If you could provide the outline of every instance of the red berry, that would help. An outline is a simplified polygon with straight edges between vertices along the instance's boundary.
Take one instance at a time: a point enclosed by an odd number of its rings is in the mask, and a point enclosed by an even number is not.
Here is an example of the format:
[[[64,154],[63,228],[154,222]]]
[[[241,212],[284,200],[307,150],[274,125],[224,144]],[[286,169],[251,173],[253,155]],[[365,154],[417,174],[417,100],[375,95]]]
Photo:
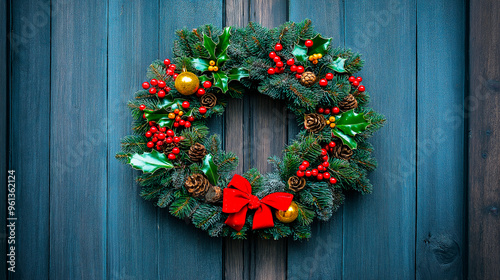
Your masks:
[[[142,103],[139,107],[139,108],[141,111],[145,109],[147,107],[143,104]]]
[[[171,154],[168,154],[168,159],[171,160],[175,160],[176,158],[176,157],[173,153],[169,153]]]
[[[325,79],[330,80],[332,80],[334,76],[332,73],[328,73],[325,75]]]
[[[186,121],[184,125],[185,128],[187,128],[191,127],[191,123],[192,122]]]
[[[156,92],[156,88],[153,87],[149,89],[149,93],[151,94],[155,94]]]
[[[160,127],[159,131],[162,132],[166,132],[166,127]]]
[[[275,46],[275,50],[277,51],[281,51],[283,48],[281,44],[279,43],[278,42]]]
[[[189,116],[188,119],[189,122],[193,122],[195,120],[194,116]]]
[[[299,168],[299,170],[304,171],[308,168],[304,165],[300,165]]]
[[[305,171],[305,175],[306,177],[310,177],[312,175],[311,171],[307,170],[309,171]]]
[[[352,81],[352,85],[356,87],[359,86],[359,82],[358,81],[354,81],[353,83]]]
[[[175,64],[171,64],[169,67],[169,69],[174,70],[176,69],[176,65]]]
[[[274,59],[275,56],[276,58],[276,53],[274,52],[270,52],[269,55],[270,58],[273,59]]]
[[[355,81],[356,79],[354,76],[350,76],[348,80],[350,81],[348,82],[352,82],[351,83]]]
[[[360,92],[364,92],[365,91],[365,87],[362,85],[361,84],[358,88],[358,89]]]
[[[153,142],[157,142],[159,140],[155,137],[153,137],[152,140]]]
[[[306,40],[305,42],[305,46],[308,47],[308,48],[313,46],[313,41],[311,40]]]
[[[204,95],[205,93],[205,89],[201,88],[199,88],[197,92],[197,95],[200,96]]]
[[[297,66],[296,65],[292,65],[290,68],[291,73],[292,72],[296,72],[297,70]]]
[[[203,106],[199,108],[199,113],[201,114],[205,114],[207,111],[206,107],[203,107]]]
[[[185,110],[186,109],[190,107],[190,103],[188,101],[184,101],[182,104],[182,106]]]
[[[152,133],[156,133],[158,131],[156,127],[155,128],[154,126],[150,128],[150,130]]]
[[[320,165],[317,167],[318,171],[320,171],[320,172],[325,170],[324,166]]]
[[[160,90],[157,95],[159,98],[164,98],[166,94],[164,90]]]
[[[175,154],[179,154],[180,153],[180,149],[177,147],[175,147],[172,149],[172,153]]]
[[[149,138],[152,136],[152,132],[151,131],[147,131],[145,134],[146,137]]]
[[[327,150],[326,149],[322,149],[321,151],[321,155],[323,156],[327,155]]]
[[[173,139],[171,137],[167,137],[165,140],[165,142],[169,144],[173,142]]]
[[[321,87],[322,86],[324,87],[327,86],[328,83],[326,79],[320,79],[319,83]]]
[[[154,143],[151,141],[147,143],[147,147],[149,148],[153,148],[154,147]]]
[[[328,144],[329,147],[333,147],[332,148],[336,146],[336,143],[332,141]]]
[[[282,61],[278,61],[277,63],[276,61],[276,66],[279,68],[283,67],[284,65]]]
[[[181,120],[181,117],[180,116],[176,116],[175,119],[176,123],[177,122]],[[176,115],[178,113],[177,111]],[[177,110],[178,110],[178,109],[177,108]],[[175,112],[175,111],[174,110],[174,112]]]
[[[167,93],[170,92],[171,88],[169,87],[165,87],[164,89]]]
[[[298,66],[297,69],[297,73],[299,73],[300,74],[304,72],[304,67],[302,66]]]
[[[177,121],[175,122],[174,122],[173,126],[174,128],[178,128],[179,127],[179,123]]]
[[[146,119],[146,116],[144,112],[143,115],[143,119]]]
[[[209,81],[204,81],[203,83],[203,87],[208,88],[210,88],[212,85],[213,84]]]
[[[156,86],[158,83],[159,82],[155,79],[151,79],[150,82],[151,85]]]
[[[328,167],[329,166],[329,162],[327,161],[326,161],[321,164],[325,167]]]
[[[162,146],[163,144],[163,142],[161,141],[159,141],[155,144],[158,146]]]
[[[337,179],[333,177],[330,178],[330,183],[332,184],[336,184],[337,183]]]
[[[323,156],[322,159],[324,161],[328,161],[328,156]]]
[[[153,126],[157,124],[156,123],[155,121],[149,121],[149,126]]]
[[[280,73],[284,73],[284,68],[282,67],[278,68],[277,69],[277,73],[282,74]]]
[[[307,161],[303,161],[302,166],[303,164],[306,168],[310,166],[310,163]]]
[[[337,107],[333,107],[332,110],[332,111],[334,114],[338,114],[340,111],[341,110]]]
[[[163,88],[167,85],[166,84],[164,81],[160,80],[159,82],[158,80],[158,87]]]
[[[318,170],[316,169],[314,169],[311,171],[312,175],[313,176],[317,176],[318,174]]]
[[[180,120],[179,123],[180,126],[184,126],[185,124],[185,120]]]
[[[361,82],[362,82],[362,77],[358,77],[357,76],[356,81]]]
[[[277,56],[273,58],[273,60],[275,63],[281,61],[281,58],[278,56]]]
[[[301,77],[301,75],[299,74],[295,74],[295,78],[298,79],[302,78]]]
[[[173,130],[170,129],[166,131],[167,136],[174,136],[175,134]]]
[[[318,180],[323,180],[323,176],[324,178],[323,174],[319,174],[316,176]]]
[[[270,76],[271,75],[275,74],[275,69],[271,67],[271,68],[268,69],[267,72]]]
[[[324,108],[319,108],[317,109],[318,113],[322,113],[320,114],[324,113]]]
[[[165,139],[166,135],[163,133],[159,133],[158,136],[159,139],[161,140]]]
[[[297,176],[300,177],[304,177],[305,173],[304,172],[299,170],[298,172],[297,170]]]
[[[286,64],[290,66],[294,65],[295,62],[293,58],[289,59],[288,59],[286,63],[288,63]]]
[[[174,81],[177,77],[178,75],[176,72],[173,76]]]
[[[147,82],[143,82],[142,85],[143,89],[148,89],[150,86],[151,85]]]
[[[329,179],[331,175],[329,174],[331,173],[326,172],[322,174],[324,175],[322,176],[326,179]]]
[[[169,68],[166,72],[167,75],[172,76],[174,73],[174,71],[170,69]]]
[[[164,62],[164,63],[167,67],[170,63],[170,60],[169,59],[165,59]]]
[[[180,142],[180,138],[176,136],[177,137],[173,137],[174,144],[175,143],[176,143]]]

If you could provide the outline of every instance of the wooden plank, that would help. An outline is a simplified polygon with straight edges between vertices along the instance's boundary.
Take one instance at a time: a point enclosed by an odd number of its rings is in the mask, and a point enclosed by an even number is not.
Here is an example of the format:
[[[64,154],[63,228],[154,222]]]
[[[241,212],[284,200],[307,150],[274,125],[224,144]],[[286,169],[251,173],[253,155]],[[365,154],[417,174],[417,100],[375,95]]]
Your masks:
[[[371,141],[375,148],[375,156],[379,163],[378,170],[370,175],[374,188],[373,194],[363,196],[356,194],[348,195],[344,209],[344,266],[343,279],[363,279],[368,277],[375,279],[411,279],[415,277],[415,249],[416,149],[416,29],[415,1],[394,1],[390,0],[376,1],[365,0],[363,1],[346,1],[345,15],[346,23],[346,46],[363,54],[366,61],[364,69],[359,75],[363,77],[363,82],[371,93],[373,108],[387,117],[388,121],[382,131],[375,134]]]
[[[51,59],[51,85],[50,202],[50,278],[57,279],[106,279],[106,256],[107,144],[107,3],[102,1],[66,1],[58,2],[57,13],[52,14]]]
[[[287,116],[285,102],[277,102],[266,96],[257,93],[253,93],[248,103],[249,109],[249,137],[247,141],[249,146],[243,148],[250,152],[248,157],[249,167],[256,167],[262,174],[273,170],[267,161],[268,157],[274,155],[281,155],[283,149],[288,140]],[[271,241],[252,238],[250,277],[252,279],[286,279],[286,272],[287,240]],[[283,0],[258,0],[250,2],[250,20],[257,22],[265,26],[270,28],[278,26],[284,23],[287,19],[287,1]]]
[[[342,279],[342,249],[343,237],[342,233],[343,215],[343,207],[334,215],[330,221],[325,223],[316,220],[312,226],[312,237],[309,241],[299,242],[289,241],[288,246],[288,261],[287,270],[289,279]],[[310,1],[300,1],[294,0],[289,3],[290,20],[298,22],[308,18],[312,20],[315,30],[319,32],[324,36],[333,38],[332,46],[344,46],[345,37],[344,34],[344,2],[339,0],[333,1],[320,0]],[[292,115],[289,119],[289,141],[293,139],[297,133],[299,128],[296,124],[296,118]]]
[[[141,84],[145,80],[146,70],[152,60],[158,59],[159,51],[159,12],[150,12],[157,11],[159,1],[141,1],[109,1],[108,82],[108,156],[108,193],[107,252],[107,277],[113,279],[153,279],[158,278],[158,258],[160,253],[158,246],[157,209],[155,205],[142,199],[138,194],[140,189],[135,180],[139,172],[133,172],[130,166],[124,165],[114,159],[114,155],[120,150],[119,142],[121,137],[131,134],[131,128],[132,118],[126,105],[128,100],[133,98],[133,93],[139,89]]]
[[[8,124],[10,121],[10,113],[9,94],[10,94],[8,81],[9,77],[10,53],[8,49],[9,44],[9,40],[5,40],[0,43],[0,110],[1,114],[0,131],[1,136],[0,139],[0,175],[3,178],[7,178],[7,169],[10,168],[9,157],[8,151],[9,151],[8,135],[9,131]],[[0,198],[0,243],[3,244],[0,248],[0,261],[1,277],[7,279],[7,242],[8,238],[7,231],[7,196],[5,196]],[[10,29],[11,19],[10,9],[6,0],[0,3],[0,14],[5,18],[0,23],[0,38],[7,38],[7,33]],[[7,192],[7,180],[1,180],[0,186],[6,195]]]
[[[457,1],[445,3],[425,0],[418,0],[417,5],[417,90],[418,117],[417,128],[418,163],[417,184],[417,225],[416,248],[416,279],[464,279],[465,241],[466,216],[465,212],[464,149],[464,124],[463,113],[465,82],[465,59],[466,55],[465,44],[465,1]]]
[[[500,170],[498,163],[500,159],[500,135],[497,130],[500,125],[499,109],[500,105],[500,49],[498,45],[500,38],[500,19],[497,14],[500,9],[500,2],[493,0],[478,1],[474,0],[470,2],[470,33],[469,54],[470,76],[470,95],[467,100],[469,113],[469,179],[469,214],[468,275],[470,279],[500,279],[500,220],[499,216],[500,200],[499,186]]]
[[[13,279],[37,279],[47,278],[49,274],[49,168],[50,110],[50,83],[51,79],[50,64],[50,2],[44,2],[23,0],[12,2],[12,24],[11,43],[12,48],[11,124],[10,132],[11,142],[11,168],[16,171],[16,214],[18,218],[16,225],[16,273],[9,275]]]
[[[234,152],[239,157],[239,164],[236,173],[241,175],[250,168],[248,160],[249,152],[246,148],[247,141],[243,141],[248,138],[249,129],[248,116],[249,95],[244,95],[242,99],[229,99],[225,113],[225,127],[224,142],[226,150]],[[243,241],[226,238],[223,243],[224,253],[224,279],[250,279],[250,242],[247,240]],[[245,27],[248,23],[249,17],[249,0],[237,1],[239,0],[225,0],[225,26]]]
[[[222,240],[218,238],[210,238],[207,233],[196,229],[191,225],[172,217],[167,211],[159,211],[159,254],[158,262],[160,279],[222,279]],[[209,23],[222,27],[222,14],[223,0],[193,1],[180,1],[162,0],[160,4],[160,58],[172,57],[171,49],[176,38],[175,30],[186,27],[191,29]],[[211,121],[211,133],[222,133],[222,118]],[[190,269],[179,269],[187,265],[191,266]]]

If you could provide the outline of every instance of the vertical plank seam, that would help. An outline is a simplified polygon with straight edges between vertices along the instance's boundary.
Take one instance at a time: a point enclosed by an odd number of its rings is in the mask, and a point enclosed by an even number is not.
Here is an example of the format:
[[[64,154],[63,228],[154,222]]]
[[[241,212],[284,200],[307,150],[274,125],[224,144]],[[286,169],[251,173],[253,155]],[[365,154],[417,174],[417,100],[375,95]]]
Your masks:
[[[6,91],[5,95],[6,101],[6,105],[7,109],[4,115],[8,117],[5,121],[5,127],[7,134],[3,137],[5,137],[5,147],[3,147],[6,156],[5,160],[6,166],[9,169],[12,165],[12,158],[10,153],[11,149],[10,146],[11,140],[10,142],[11,120],[12,120],[11,113],[12,104],[11,103],[11,97],[12,91],[10,87],[12,83],[12,54],[10,50],[10,45],[8,40],[5,40],[6,49],[4,54],[6,58],[5,74],[6,84]],[[5,24],[6,24],[5,28],[6,36],[8,36],[10,30],[13,25],[13,21],[12,4],[12,0],[4,2],[6,3],[5,12]],[[7,264],[4,262],[3,267],[5,268],[4,272],[7,280],[9,278],[9,274],[7,268]],[[5,195],[2,199],[7,206],[7,188],[4,193]],[[9,252],[8,249],[8,244],[6,241],[4,245],[5,252]],[[5,222],[8,216],[8,212],[6,211],[5,215],[7,216],[3,217]],[[5,230],[6,235],[8,230],[2,229]]]
[[[52,168],[51,159],[51,147],[52,119],[50,114],[52,107],[52,15],[52,0],[50,0],[49,11],[49,56],[49,100],[48,104],[49,108],[49,126],[48,135],[49,139],[48,152],[48,160],[49,164],[48,169],[48,209],[48,242],[48,255],[49,257],[47,261],[48,268],[47,271],[47,279],[50,279],[51,265],[51,217],[50,213],[51,207],[51,172]]]
[[[417,256],[418,234],[418,180],[419,176],[418,169],[418,141],[419,137],[418,108],[418,85],[419,87],[418,78],[418,73],[419,68],[418,65],[418,29],[418,0],[416,0],[415,3],[415,141],[415,203],[415,211],[414,228],[415,226],[414,235],[414,279],[416,280],[417,276]]]
[[[109,94],[109,26],[110,16],[109,18],[110,7],[109,0],[107,0],[106,3],[106,102],[106,152],[106,191],[105,204],[106,204],[104,208],[105,212],[104,243],[104,252],[103,273],[105,278],[109,280],[108,261],[108,237],[107,235],[108,231],[109,209],[109,147],[109,100],[108,102]]]
[[[464,238],[462,241],[463,247],[461,251],[463,256],[462,261],[462,274],[467,278],[469,271],[469,265],[468,267],[469,259],[469,230],[468,232],[469,224],[469,210],[468,212],[469,198],[468,192],[469,186],[469,133],[470,125],[467,114],[468,110],[466,101],[469,100],[470,94],[470,62],[469,58],[470,38],[470,0],[463,0],[464,9],[465,25],[464,48],[465,52],[464,57],[464,64],[465,68],[464,73],[464,84],[463,103],[464,105],[462,109],[465,117],[464,122],[464,143],[463,151],[464,155],[463,168],[464,171],[463,176],[463,200],[464,202],[462,211],[465,219],[462,230]]]

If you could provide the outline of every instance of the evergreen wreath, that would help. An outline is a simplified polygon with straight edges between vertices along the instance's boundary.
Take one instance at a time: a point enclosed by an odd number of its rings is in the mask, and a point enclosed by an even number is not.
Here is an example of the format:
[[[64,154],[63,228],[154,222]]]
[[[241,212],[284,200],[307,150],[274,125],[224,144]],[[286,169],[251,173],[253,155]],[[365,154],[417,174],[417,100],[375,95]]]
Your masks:
[[[364,66],[360,55],[348,49],[331,47],[331,38],[324,38],[313,30],[310,19],[299,23],[289,22],[277,28],[268,29],[251,22],[244,28],[227,27],[221,30],[211,25],[205,25],[191,31],[184,29],[178,31],[173,51],[175,57],[172,62],[168,59],[153,61],[147,72],[147,80],[129,103],[135,121],[133,125],[134,135],[126,136],[122,141],[122,151],[115,157],[144,172],[136,180],[142,188],[140,194],[144,199],[154,201],[159,208],[168,208],[170,213],[177,218],[189,220],[198,228],[207,231],[210,236],[245,239],[251,231],[265,239],[277,239],[290,236],[296,240],[311,238],[311,224],[315,217],[326,222],[344,201],[344,191],[357,191],[365,195],[373,190],[366,174],[376,168],[376,161],[372,155],[373,147],[366,140],[385,123],[384,117],[368,107],[369,95],[362,83],[362,78],[352,76]],[[301,129],[293,143],[284,148],[282,157],[273,156],[269,160],[275,167],[273,173],[263,174],[252,168],[242,175],[233,175],[239,161],[233,152],[222,151],[219,136],[210,134],[205,122],[211,116],[223,114],[227,98],[241,98],[246,91],[257,91],[274,99],[286,100],[288,109],[297,116],[297,122]]]

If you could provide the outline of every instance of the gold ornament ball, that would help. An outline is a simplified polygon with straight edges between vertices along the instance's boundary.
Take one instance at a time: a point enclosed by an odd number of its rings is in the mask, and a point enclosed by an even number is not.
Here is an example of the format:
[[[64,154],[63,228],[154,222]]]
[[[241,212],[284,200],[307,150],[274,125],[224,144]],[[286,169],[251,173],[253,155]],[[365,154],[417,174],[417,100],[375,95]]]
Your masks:
[[[292,201],[288,209],[289,210],[284,211],[278,210],[275,214],[278,220],[284,223],[290,223],[294,221],[298,216],[298,205],[294,202]]]
[[[195,93],[198,90],[199,86],[199,81],[198,77],[194,74],[190,72],[181,72],[177,77],[175,81],[175,87],[177,91],[184,95],[191,95]]]

